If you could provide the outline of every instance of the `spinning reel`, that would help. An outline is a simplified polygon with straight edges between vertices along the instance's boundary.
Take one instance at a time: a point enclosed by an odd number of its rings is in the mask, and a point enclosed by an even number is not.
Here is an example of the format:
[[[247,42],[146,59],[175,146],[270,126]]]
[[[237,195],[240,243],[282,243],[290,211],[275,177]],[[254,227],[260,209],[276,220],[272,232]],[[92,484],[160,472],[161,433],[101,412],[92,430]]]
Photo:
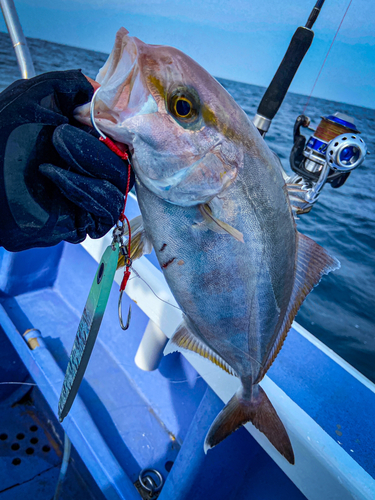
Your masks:
[[[307,116],[301,115],[297,117],[294,128],[294,144],[290,156],[290,165],[295,174],[286,181],[290,184],[298,184],[302,189],[300,194],[309,205],[316,202],[322,189],[327,182],[334,188],[339,188],[345,183],[351,172],[363,163],[367,153],[367,147],[354,123],[353,118],[338,112],[333,115],[323,117],[315,132],[306,143],[306,139],[300,132],[300,128],[309,126],[310,120]]]

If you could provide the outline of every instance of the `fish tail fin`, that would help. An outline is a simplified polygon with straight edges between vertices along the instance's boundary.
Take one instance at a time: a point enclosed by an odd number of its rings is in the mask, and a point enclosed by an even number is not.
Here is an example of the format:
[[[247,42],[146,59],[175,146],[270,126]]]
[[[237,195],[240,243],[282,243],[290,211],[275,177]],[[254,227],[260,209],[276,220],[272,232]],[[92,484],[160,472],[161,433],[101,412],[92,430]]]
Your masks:
[[[242,398],[242,390],[238,391],[231,399],[215,419],[209,430],[204,443],[204,451],[214,447],[242,425],[248,422],[250,422],[267,437],[271,443],[286,459],[289,463],[294,464],[294,452],[288,435],[284,426],[263,389],[258,385],[258,395],[250,400]]]

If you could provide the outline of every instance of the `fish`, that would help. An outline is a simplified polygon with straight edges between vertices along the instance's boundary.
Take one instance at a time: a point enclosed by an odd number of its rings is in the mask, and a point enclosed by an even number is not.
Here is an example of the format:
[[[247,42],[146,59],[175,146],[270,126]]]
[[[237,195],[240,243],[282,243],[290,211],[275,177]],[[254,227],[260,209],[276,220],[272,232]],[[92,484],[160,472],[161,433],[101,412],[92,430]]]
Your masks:
[[[295,460],[292,445],[286,430],[260,383],[280,351],[295,316],[304,299],[324,275],[340,267],[339,262],[315,242],[297,231],[295,217],[281,165],[246,114],[219,82],[190,57],[173,47],[145,44],[122,27],[117,33],[114,48],[96,79],[100,89],[96,97],[95,120],[100,129],[114,140],[127,145],[131,153],[136,182],[136,191],[141,215],[131,222],[135,259],[154,249],[169,287],[183,313],[183,320],[166,346],[165,353],[188,350],[199,354],[240,379],[240,387],[213,422],[205,438],[204,451],[214,447],[242,425],[250,421],[292,465]],[[75,119],[90,126],[89,103],[76,109]]]

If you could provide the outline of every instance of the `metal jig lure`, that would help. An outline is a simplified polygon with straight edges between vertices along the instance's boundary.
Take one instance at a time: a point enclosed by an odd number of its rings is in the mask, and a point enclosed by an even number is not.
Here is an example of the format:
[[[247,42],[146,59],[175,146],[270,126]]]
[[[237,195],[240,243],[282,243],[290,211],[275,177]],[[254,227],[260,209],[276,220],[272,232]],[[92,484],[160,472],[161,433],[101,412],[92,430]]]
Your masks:
[[[105,251],[98,266],[77,331],[65,376],[58,406],[58,412],[60,423],[66,417],[73,403],[82,380],[92,352],[107,304],[117,267],[120,251],[125,256],[125,272],[120,288],[120,293],[118,305],[119,319],[121,328],[125,330],[129,327],[131,316],[131,305],[129,308],[127,320],[125,326],[122,317],[122,296],[130,275],[130,268],[132,264],[130,257],[131,233],[130,224],[124,213],[126,204],[130,181],[131,167],[127,152],[121,151],[118,146],[102,133],[95,122],[94,112],[95,98],[99,89],[97,89],[93,96],[90,107],[90,114],[93,127],[100,135],[99,139],[107,145],[110,149],[127,163],[128,171],[128,179],[124,202],[124,207],[113,231],[112,241]],[[128,245],[124,244],[125,221],[128,228]]]

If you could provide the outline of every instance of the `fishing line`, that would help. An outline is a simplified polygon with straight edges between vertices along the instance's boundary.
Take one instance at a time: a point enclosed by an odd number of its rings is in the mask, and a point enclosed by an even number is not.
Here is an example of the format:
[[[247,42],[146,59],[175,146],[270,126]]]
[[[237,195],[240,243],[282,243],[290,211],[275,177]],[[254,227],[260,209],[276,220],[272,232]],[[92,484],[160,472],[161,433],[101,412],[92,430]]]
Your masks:
[[[334,43],[341,27],[345,18],[350,7],[351,6],[352,0],[350,0],[347,8],[345,12],[339,25],[335,35],[329,48],[318,74],[311,91],[304,108],[302,114],[305,114],[305,112],[308,106],[314,90],[328,57]]]
[[[132,270],[136,275],[136,277],[137,277],[142,280],[156,297],[163,302],[181,311],[182,312],[181,308],[163,299],[156,294],[152,288],[140,275],[133,267]],[[129,282],[130,281],[135,278],[130,278]]]
[[[190,380],[188,379],[184,380],[176,380],[178,381],[169,380],[169,383],[173,384],[186,383],[190,383]],[[200,375],[199,375],[192,381],[196,382],[199,379],[203,377]]]
[[[32,386],[36,386],[39,384],[33,383],[17,382],[0,382],[0,385],[23,385]]]

